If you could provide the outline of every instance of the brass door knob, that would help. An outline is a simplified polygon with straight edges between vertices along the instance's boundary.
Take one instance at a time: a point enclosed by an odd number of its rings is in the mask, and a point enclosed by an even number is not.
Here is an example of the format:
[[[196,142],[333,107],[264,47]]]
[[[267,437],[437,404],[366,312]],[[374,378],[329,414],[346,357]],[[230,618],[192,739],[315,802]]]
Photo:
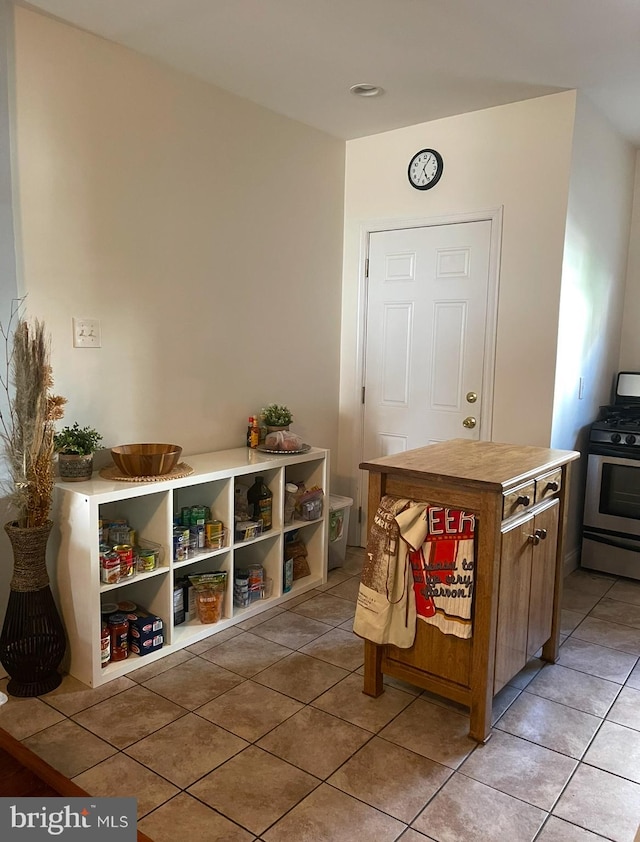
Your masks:
[[[476,392],[472,391],[471,391],[466,394],[466,399],[468,403],[474,403],[476,402],[478,397]]]
[[[476,418],[471,416],[467,416],[463,421],[462,424],[464,428],[470,429],[474,428],[476,425]]]

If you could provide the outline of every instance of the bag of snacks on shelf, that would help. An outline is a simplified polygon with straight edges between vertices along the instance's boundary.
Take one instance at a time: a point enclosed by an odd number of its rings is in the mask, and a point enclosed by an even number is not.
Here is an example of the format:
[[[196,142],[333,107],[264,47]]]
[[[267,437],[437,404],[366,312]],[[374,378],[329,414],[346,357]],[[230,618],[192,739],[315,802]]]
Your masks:
[[[285,543],[284,550],[284,561],[291,559],[293,563],[293,581],[307,576],[311,573],[307,558],[307,549],[303,541],[299,539],[295,539]]]
[[[294,433],[284,430],[279,430],[268,433],[265,439],[265,447],[272,450],[289,451],[297,451],[301,449],[303,444],[302,438]]]
[[[224,595],[226,588],[227,574],[225,570],[211,573],[193,574],[188,577],[195,590],[197,615],[201,623],[206,624],[217,623],[221,618]]]

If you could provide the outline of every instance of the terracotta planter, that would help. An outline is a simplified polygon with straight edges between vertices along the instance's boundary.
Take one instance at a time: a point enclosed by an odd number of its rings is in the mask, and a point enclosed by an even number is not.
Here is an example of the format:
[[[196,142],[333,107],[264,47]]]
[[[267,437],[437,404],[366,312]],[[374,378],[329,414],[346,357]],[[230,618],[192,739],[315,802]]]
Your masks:
[[[32,697],[48,693],[60,684],[61,678],[58,669],[66,650],[66,637],[63,625],[50,589],[46,565],[46,548],[53,522],[48,521],[44,526],[20,528],[15,521],[4,526],[12,545],[14,565],[6,614],[0,638],[0,661],[10,677],[7,689],[9,694],[19,697]]]
[[[82,481],[91,479],[93,471],[93,454],[83,455],[68,454],[58,453],[58,464],[61,481],[69,482]]]

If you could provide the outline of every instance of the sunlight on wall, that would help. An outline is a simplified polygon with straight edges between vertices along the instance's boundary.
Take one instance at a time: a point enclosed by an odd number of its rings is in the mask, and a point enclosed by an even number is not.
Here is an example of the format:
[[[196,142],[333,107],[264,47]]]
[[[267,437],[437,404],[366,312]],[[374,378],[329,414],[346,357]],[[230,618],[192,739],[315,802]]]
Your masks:
[[[588,424],[595,419],[599,405],[609,400],[609,396],[603,392],[603,384],[610,379],[607,373],[608,357],[607,348],[619,341],[619,295],[606,254],[595,244],[588,232],[588,226],[580,223],[580,219],[571,214],[567,223],[563,264],[554,406],[551,446],[559,448],[582,449]],[[583,390],[580,395],[580,378]]]
[[[589,265],[592,259],[587,238],[568,221],[562,272],[562,288],[561,292],[558,345],[554,405],[557,411],[558,404],[565,405],[577,397],[580,377],[586,377],[589,367],[589,352],[593,350],[593,342],[589,345],[589,337],[594,338],[594,329],[597,336],[597,328],[593,324],[598,317],[598,312],[595,308],[589,284],[592,278],[598,279],[598,273],[595,266]]]

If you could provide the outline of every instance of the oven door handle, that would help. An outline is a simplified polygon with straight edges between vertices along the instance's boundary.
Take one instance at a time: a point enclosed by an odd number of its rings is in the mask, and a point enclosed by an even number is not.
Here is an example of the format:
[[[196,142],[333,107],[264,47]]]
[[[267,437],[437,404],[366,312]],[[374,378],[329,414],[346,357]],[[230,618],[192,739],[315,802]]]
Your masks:
[[[588,453],[598,456],[605,456],[632,461],[636,461],[640,460],[640,448],[636,446],[631,446],[602,443],[590,443]]]
[[[584,539],[629,551],[640,553],[640,541],[607,535],[603,535],[590,532],[585,532],[583,536]]]

